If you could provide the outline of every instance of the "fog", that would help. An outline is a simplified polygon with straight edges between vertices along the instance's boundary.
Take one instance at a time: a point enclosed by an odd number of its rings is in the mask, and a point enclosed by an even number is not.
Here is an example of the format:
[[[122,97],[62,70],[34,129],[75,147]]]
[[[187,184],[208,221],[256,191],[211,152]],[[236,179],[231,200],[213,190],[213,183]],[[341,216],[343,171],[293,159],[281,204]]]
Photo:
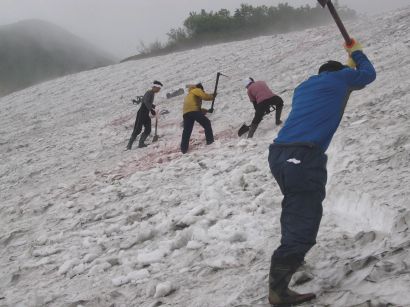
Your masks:
[[[0,24],[7,24],[26,19],[40,19],[54,23],[89,41],[96,46],[114,55],[119,59],[137,53],[139,42],[143,41],[147,43],[157,40],[166,40],[166,33],[172,28],[180,27],[190,11],[198,11],[203,8],[207,10],[218,10],[225,7],[231,11],[245,2],[255,5],[276,5],[281,2],[287,2],[277,0],[221,0],[217,1],[201,0],[72,0],[0,0]],[[340,4],[348,6],[363,14],[374,14],[404,6],[409,4],[409,0],[339,0]],[[307,4],[316,5],[316,0],[292,0],[286,1],[293,6],[298,6]]]
[[[11,26],[6,26],[0,27],[0,96],[2,96],[33,85],[62,76],[112,64],[114,62],[109,56],[96,50],[87,42],[51,23],[37,20],[18,21],[18,23]]]

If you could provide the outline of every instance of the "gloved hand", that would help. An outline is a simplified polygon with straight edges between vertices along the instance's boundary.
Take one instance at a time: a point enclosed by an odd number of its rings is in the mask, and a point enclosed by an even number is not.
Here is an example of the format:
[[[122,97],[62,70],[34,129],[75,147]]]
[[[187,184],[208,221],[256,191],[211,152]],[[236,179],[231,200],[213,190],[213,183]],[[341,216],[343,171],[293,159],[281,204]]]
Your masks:
[[[156,111],[153,109],[151,109],[151,113],[154,117],[156,115]]]
[[[213,109],[209,109],[208,111],[207,109],[207,113],[213,113],[214,110]]]
[[[356,68],[356,64],[354,60],[353,60],[351,56],[349,56],[347,61],[346,65],[353,69]]]
[[[152,109],[155,109],[156,107],[156,105],[154,104],[152,104]]]
[[[349,56],[355,51],[363,51],[363,48],[361,44],[354,39],[352,37],[352,43],[348,46],[345,42],[344,47],[347,52],[348,52]]]

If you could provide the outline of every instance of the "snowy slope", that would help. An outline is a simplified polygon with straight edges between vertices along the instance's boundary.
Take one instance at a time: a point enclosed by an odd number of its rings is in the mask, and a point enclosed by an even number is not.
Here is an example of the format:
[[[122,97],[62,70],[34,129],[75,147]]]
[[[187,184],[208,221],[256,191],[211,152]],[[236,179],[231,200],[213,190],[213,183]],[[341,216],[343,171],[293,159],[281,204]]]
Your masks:
[[[284,117],[289,113],[293,88],[316,71],[320,64],[329,59],[345,59],[341,38],[334,28],[322,27],[305,31],[213,46],[134,62],[129,62],[69,76],[18,92],[0,99],[1,118],[0,125],[0,306],[250,306],[266,302],[267,278],[270,256],[280,239],[279,223],[281,194],[270,173],[267,162],[268,146],[277,133],[273,117],[265,117],[253,140],[237,139],[236,131],[244,121],[250,122],[253,110],[240,80],[249,75],[266,81],[285,99]],[[341,125],[329,149],[329,177],[324,216],[317,244],[308,255],[306,264],[293,280],[295,289],[316,291],[319,295],[313,306],[410,306],[410,194],[410,109],[410,8],[376,18],[348,23],[347,27],[364,45],[378,72],[378,79],[369,87],[352,95]],[[202,80],[207,90],[212,91],[216,71],[220,71],[232,77],[221,79],[215,114],[210,115],[216,139],[214,144],[205,147],[203,132],[196,126],[190,153],[182,156],[179,151],[182,96],[166,101],[164,92],[195,80]],[[158,107],[171,111],[160,118],[159,129],[160,141],[146,148],[124,151],[137,111],[129,99],[143,93],[153,79],[160,79],[166,86],[156,101]]]

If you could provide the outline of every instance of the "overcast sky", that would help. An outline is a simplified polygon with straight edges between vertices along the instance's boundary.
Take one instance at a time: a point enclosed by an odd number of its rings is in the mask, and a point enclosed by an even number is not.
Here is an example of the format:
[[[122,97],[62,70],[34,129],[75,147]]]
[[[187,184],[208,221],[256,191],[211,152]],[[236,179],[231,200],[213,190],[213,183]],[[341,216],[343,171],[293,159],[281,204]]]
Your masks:
[[[157,40],[165,40],[168,29],[180,27],[190,11],[198,11],[203,8],[207,10],[217,10],[224,8],[232,10],[239,7],[241,3],[248,3],[254,5],[276,5],[281,2],[287,2],[293,6],[298,6],[306,4],[315,5],[316,0],[292,0],[286,1],[272,0],[144,0],[0,0],[0,24],[7,24],[26,19],[33,18],[45,20],[56,24],[83,38],[114,55],[119,59],[136,53],[141,40],[147,43]],[[345,4],[361,13],[374,14],[404,6],[410,4],[410,0],[340,0],[340,4]]]

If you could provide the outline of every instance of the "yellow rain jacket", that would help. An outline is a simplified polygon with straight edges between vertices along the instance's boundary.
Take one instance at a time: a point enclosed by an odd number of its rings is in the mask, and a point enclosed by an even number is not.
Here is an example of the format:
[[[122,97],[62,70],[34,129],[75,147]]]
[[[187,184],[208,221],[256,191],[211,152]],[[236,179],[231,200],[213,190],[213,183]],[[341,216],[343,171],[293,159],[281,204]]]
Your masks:
[[[202,105],[202,100],[208,101],[212,101],[213,100],[213,96],[214,95],[205,93],[202,89],[194,87],[191,87],[189,90],[188,95],[184,98],[183,114],[196,111],[202,111],[201,107]]]

